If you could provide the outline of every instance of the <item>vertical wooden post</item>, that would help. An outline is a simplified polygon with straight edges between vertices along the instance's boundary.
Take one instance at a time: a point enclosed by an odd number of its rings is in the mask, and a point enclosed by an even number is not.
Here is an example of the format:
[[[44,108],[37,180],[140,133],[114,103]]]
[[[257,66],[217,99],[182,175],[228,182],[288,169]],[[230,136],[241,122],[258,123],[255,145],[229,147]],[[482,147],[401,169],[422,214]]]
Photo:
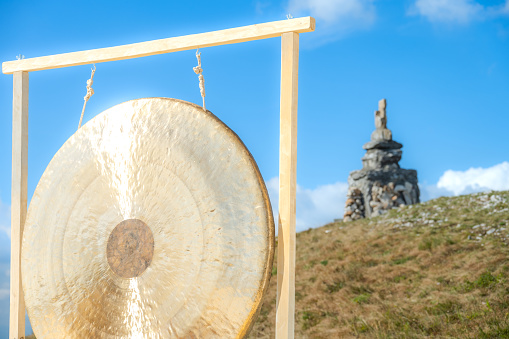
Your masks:
[[[12,142],[12,175],[11,198],[11,259],[10,282],[10,318],[9,339],[21,339],[25,337],[25,307],[24,298],[21,281],[21,244],[24,226],[27,210],[27,178],[28,132],[28,85],[29,81],[28,72],[20,72],[13,73],[13,119]]]
[[[297,134],[298,68],[299,42],[299,34],[293,32],[282,34],[281,92],[280,113],[280,138],[279,205],[278,242],[277,283],[276,338],[281,339],[285,338],[294,339],[295,305],[295,263],[296,241],[295,227],[296,219],[296,180]]]

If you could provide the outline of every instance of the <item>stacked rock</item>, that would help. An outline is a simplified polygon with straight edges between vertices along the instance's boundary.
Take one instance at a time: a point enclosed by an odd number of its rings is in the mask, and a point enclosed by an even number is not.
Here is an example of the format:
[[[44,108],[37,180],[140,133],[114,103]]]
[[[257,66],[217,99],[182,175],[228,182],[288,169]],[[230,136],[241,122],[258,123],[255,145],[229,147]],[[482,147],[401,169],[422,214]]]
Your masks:
[[[379,110],[375,111],[375,130],[371,135],[371,140],[362,147],[368,152],[362,157],[363,169],[351,172],[348,181],[350,190],[346,198],[350,200],[350,191],[359,190],[361,194],[364,207],[363,216],[368,217],[378,216],[395,207],[419,203],[419,190],[416,170],[401,169],[398,163],[402,155],[402,144],[392,140],[392,133],[387,127],[386,99],[379,100]],[[347,199],[345,210],[344,220],[354,220],[349,213],[352,205]]]
[[[344,218],[343,219],[345,222],[360,219],[365,217],[364,212],[365,207],[364,206],[364,201],[362,193],[359,189],[355,188],[349,188],[347,195]]]

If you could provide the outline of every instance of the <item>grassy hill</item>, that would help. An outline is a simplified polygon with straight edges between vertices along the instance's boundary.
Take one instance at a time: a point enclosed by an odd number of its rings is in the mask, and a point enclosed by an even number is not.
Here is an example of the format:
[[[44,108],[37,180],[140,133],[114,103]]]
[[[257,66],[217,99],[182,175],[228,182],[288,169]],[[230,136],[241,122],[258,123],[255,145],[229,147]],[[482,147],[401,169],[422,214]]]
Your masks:
[[[509,338],[509,191],[476,194],[450,198],[441,198],[424,203],[393,210],[380,217],[344,223],[334,223],[297,234],[295,338]],[[275,267],[269,290],[266,296],[258,319],[249,338],[274,338],[276,284]]]
[[[398,209],[380,217],[344,223],[334,223],[297,234],[295,338],[509,338],[509,191],[476,194],[450,198],[441,198],[424,203]],[[274,265],[272,280],[259,316],[248,338],[275,338],[276,269]]]

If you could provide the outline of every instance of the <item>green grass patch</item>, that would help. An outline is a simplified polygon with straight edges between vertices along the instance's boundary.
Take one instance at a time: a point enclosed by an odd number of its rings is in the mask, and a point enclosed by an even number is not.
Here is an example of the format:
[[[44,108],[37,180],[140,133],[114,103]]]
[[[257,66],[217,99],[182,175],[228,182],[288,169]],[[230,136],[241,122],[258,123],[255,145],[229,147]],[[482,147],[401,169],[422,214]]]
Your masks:
[[[302,330],[306,330],[317,325],[321,320],[321,318],[318,312],[311,311],[307,310],[306,310],[302,312],[302,317],[301,315],[302,321]]]
[[[402,281],[406,280],[406,276],[402,275],[400,276],[398,276],[394,277],[393,281],[396,283],[398,283]]]
[[[356,296],[351,300],[355,303],[360,304],[368,303],[371,296],[371,294],[367,293],[362,293],[362,294]]]
[[[411,260],[415,259],[415,256],[407,256],[409,257],[404,257],[393,259],[392,262],[393,265],[400,265],[405,263]]]
[[[342,281],[335,281],[331,284],[327,284],[326,282],[326,291],[329,293],[333,293],[337,292],[345,286],[345,283]]]
[[[480,277],[474,282],[475,286],[479,288],[489,288],[496,284],[500,281],[501,277],[502,276],[496,276],[492,275],[492,273],[487,271],[487,272],[482,273]]]

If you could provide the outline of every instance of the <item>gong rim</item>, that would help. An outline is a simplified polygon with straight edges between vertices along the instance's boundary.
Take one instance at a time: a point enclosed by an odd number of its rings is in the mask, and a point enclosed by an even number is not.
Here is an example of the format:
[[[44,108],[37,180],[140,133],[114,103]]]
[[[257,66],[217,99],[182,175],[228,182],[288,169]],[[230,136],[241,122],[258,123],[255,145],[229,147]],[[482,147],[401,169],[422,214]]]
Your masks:
[[[222,128],[222,131],[228,134],[228,137],[235,141],[236,146],[244,152],[250,168],[256,178],[265,209],[266,219],[268,228],[266,236],[268,245],[262,277],[259,282],[257,290],[252,301],[252,306],[247,317],[238,330],[236,337],[243,337],[249,332],[261,307],[263,295],[267,288],[271,275],[275,244],[275,229],[272,211],[266,187],[258,167],[254,159],[249,151],[237,134],[233,131],[217,117],[209,111],[204,111],[200,106],[180,100],[167,98],[146,98],[128,101],[115,106],[101,113],[86,124],[65,142],[62,147],[53,158],[42,176],[34,194],[27,216],[27,222],[23,239],[22,250],[22,272],[24,277],[26,277],[23,281],[23,287],[27,296],[27,309],[32,320],[32,315],[38,314],[36,310],[37,306],[32,307],[34,297],[30,295],[34,285],[30,282],[33,265],[34,258],[30,254],[33,249],[34,241],[33,234],[40,234],[41,230],[37,230],[38,226],[32,220],[32,214],[37,212],[32,212],[32,204],[37,205],[41,203],[41,197],[37,193],[40,189],[40,185],[44,186],[46,182],[46,177],[51,176],[52,173],[46,174],[48,170],[54,170],[55,165],[58,165],[60,160],[58,156],[63,149],[80,147],[80,142],[83,138],[98,121],[113,109],[122,105],[133,105],[142,102],[154,101],[165,102],[170,102],[187,106],[204,115]],[[34,329],[37,327],[38,319],[34,319]],[[143,278],[145,270],[136,277]],[[58,255],[52,254],[49,257]],[[41,298],[39,296],[34,299]]]

